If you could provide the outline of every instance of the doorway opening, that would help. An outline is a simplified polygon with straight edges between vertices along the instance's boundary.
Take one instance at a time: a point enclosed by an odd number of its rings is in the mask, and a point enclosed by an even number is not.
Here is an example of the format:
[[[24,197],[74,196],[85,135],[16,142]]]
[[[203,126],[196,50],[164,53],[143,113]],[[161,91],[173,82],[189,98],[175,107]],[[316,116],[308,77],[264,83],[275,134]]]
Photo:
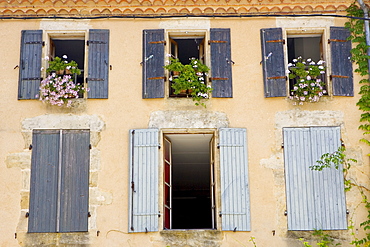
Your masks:
[[[164,229],[215,229],[215,185],[214,181],[213,134],[165,134],[164,139]]]

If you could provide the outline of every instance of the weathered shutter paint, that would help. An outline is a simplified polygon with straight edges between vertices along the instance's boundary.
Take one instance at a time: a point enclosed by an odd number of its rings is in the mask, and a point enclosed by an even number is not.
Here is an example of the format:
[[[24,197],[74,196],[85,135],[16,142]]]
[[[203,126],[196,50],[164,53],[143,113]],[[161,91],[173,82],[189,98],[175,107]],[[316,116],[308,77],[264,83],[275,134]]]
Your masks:
[[[219,134],[220,161],[221,191],[221,210],[220,214],[222,218],[222,230],[229,231],[250,231],[250,207],[249,194],[248,171],[247,140],[246,129],[232,128],[221,128]]]
[[[31,175],[29,215],[28,228],[28,232],[57,232],[57,210],[59,158],[59,130],[34,130],[32,142],[33,144],[31,163]]]
[[[283,48],[284,42],[281,28],[269,28],[267,29],[261,29],[260,33],[261,35],[262,58],[262,62],[264,85],[264,89],[265,97],[282,97],[286,96],[286,77],[284,65],[284,50]]]
[[[353,72],[351,59],[351,55],[350,51],[352,47],[351,41],[346,39],[350,36],[350,32],[347,28],[341,27],[330,27],[330,38],[329,42],[331,46],[331,77],[333,89],[333,95],[338,96],[354,96],[353,85]]]
[[[320,159],[321,155],[325,153],[331,153],[337,150],[340,145],[340,127],[307,127],[305,128],[284,128],[284,155],[285,165],[286,187],[288,226],[288,230],[312,230],[316,229],[329,230],[334,230],[347,229],[346,214],[346,208],[342,167],[336,168],[327,168],[321,171],[310,170],[309,166],[314,165],[316,161]]]
[[[21,33],[21,48],[20,53],[19,72],[18,95],[18,99],[37,99],[39,94],[39,90],[41,78],[41,64],[42,48],[43,44],[42,39],[42,30],[23,30]]]
[[[62,130],[62,149],[61,186],[60,211],[60,232],[67,232],[88,231],[88,212],[89,190],[89,164],[90,159],[89,154],[90,134],[89,130]]]
[[[143,86],[142,98],[164,98],[164,90],[165,74],[163,66],[164,66],[164,48],[165,44],[164,35],[164,29],[155,29],[153,30],[143,30],[143,54],[142,63],[143,83],[142,88]]]
[[[211,55],[211,78],[213,91],[212,92],[212,97],[229,98],[233,96],[232,85],[232,66],[231,53],[230,28],[211,28],[210,31],[210,42],[209,40]]]
[[[158,168],[159,162],[158,157],[159,141],[159,133],[158,129],[138,129],[134,130],[130,130],[130,170],[129,215],[129,232],[143,232],[158,231],[158,218],[159,214],[158,205]]]
[[[88,209],[89,175],[89,130],[33,130],[33,143],[31,173],[30,200],[29,215],[28,232],[66,232],[87,231]]]
[[[88,98],[99,98],[104,99],[108,98],[108,85],[109,63],[109,29],[89,29],[88,51],[88,70],[87,85],[89,89]]]

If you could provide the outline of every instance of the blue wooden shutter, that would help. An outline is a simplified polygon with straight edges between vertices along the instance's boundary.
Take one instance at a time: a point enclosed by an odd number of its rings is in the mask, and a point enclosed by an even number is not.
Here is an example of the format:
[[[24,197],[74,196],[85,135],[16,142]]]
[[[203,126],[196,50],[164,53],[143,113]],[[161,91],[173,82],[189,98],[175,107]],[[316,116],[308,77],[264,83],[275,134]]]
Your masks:
[[[246,129],[230,128],[221,128],[219,134],[220,161],[221,191],[221,210],[220,214],[222,217],[222,230],[229,231],[250,231],[250,211],[249,194],[248,171],[248,164],[246,136]]]
[[[264,89],[265,97],[282,97],[286,96],[286,77],[284,63],[284,52],[283,48],[284,42],[281,28],[270,28],[266,29],[261,29],[262,62],[264,85]]]
[[[155,29],[153,30],[143,30],[143,56],[142,60],[143,74],[143,87],[142,98],[164,98],[164,83],[165,79],[164,70],[164,48],[165,44],[164,35],[164,29]]]
[[[29,210],[28,232],[57,232],[57,200],[58,196],[59,152],[59,130],[34,130],[32,143],[33,143],[31,167],[30,203]]]
[[[210,31],[210,41],[209,41],[211,53],[211,72],[212,76],[211,78],[213,91],[212,92],[212,97],[218,97],[229,98],[233,96],[232,85],[232,68],[231,51],[230,32],[230,28],[211,28]]]
[[[333,95],[338,96],[354,96],[353,87],[353,75],[351,57],[351,52],[352,46],[351,41],[346,39],[350,36],[350,32],[347,28],[341,27],[330,27],[330,40],[329,40],[331,47],[331,78],[333,86]]]
[[[346,209],[342,166],[338,169],[332,168],[328,168],[321,171],[314,171],[309,168],[325,153],[331,153],[337,150],[340,145],[340,127],[309,127],[305,128],[284,128],[284,152],[288,221],[288,230],[312,230],[316,229],[329,230],[334,230],[347,229],[346,216]]]
[[[90,159],[89,154],[90,134],[89,130],[62,130],[62,150],[61,185],[60,208],[60,232],[67,232],[88,231],[88,212],[89,190],[89,164]]]
[[[109,54],[109,30],[103,29],[89,29],[89,37],[88,44],[89,48],[88,57],[88,69],[87,86],[91,89],[88,93],[88,98],[101,98],[105,99],[108,98],[108,88]]]
[[[159,163],[158,156],[158,150],[159,146],[158,137],[158,129],[139,129],[130,131],[130,190],[129,194],[130,198],[129,204],[129,232],[141,232],[158,231],[158,218],[159,214],[158,205],[158,167]]]
[[[37,99],[38,97],[41,78],[41,61],[43,41],[42,40],[42,30],[23,30],[21,34],[21,48],[20,53],[19,74],[18,99]]]

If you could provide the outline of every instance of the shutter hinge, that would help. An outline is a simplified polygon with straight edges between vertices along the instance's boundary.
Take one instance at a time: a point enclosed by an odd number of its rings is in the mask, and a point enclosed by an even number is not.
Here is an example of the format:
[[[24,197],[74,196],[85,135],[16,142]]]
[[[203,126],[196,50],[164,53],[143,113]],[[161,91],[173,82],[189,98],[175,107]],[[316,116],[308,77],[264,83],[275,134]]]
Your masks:
[[[347,42],[347,40],[333,39],[328,39],[328,44],[330,44],[332,42]]]
[[[29,150],[32,150],[33,147],[31,143],[29,146]]]
[[[164,41],[157,41],[147,42],[150,44],[162,44],[166,45],[166,41],[162,40]]]
[[[349,76],[335,75],[331,75],[329,76],[330,78],[331,81],[333,78],[349,78]]]
[[[217,40],[209,40],[208,42],[209,46],[211,43],[227,43],[227,41]]]
[[[159,210],[158,215],[158,217],[161,217],[161,214]]]
[[[343,140],[344,139],[340,139],[341,143],[341,146],[345,148],[345,144]]]
[[[288,214],[287,210],[284,211],[284,216],[287,216]]]
[[[136,192],[134,186],[134,181],[132,181],[131,184],[131,188],[134,193]]]
[[[217,149],[220,149],[220,144],[218,142],[217,146]]]
[[[219,217],[222,217],[222,213],[223,212],[219,211]]]
[[[284,142],[281,143],[281,148],[284,148]]]
[[[88,213],[88,217],[91,217],[91,213],[89,211]]]
[[[146,226],[145,229],[145,233],[148,233],[148,230]]]
[[[29,216],[29,212],[26,212],[25,217],[28,218]]]
[[[266,43],[281,43],[285,44],[285,39],[281,39],[279,40],[274,40],[266,41]]]
[[[87,44],[88,47],[90,44],[107,44],[107,42],[103,41],[97,41],[91,40],[87,40],[86,44]]]
[[[235,227],[233,231],[234,232],[236,232],[237,227]]]
[[[92,149],[92,145],[90,143],[89,145],[89,149]]]

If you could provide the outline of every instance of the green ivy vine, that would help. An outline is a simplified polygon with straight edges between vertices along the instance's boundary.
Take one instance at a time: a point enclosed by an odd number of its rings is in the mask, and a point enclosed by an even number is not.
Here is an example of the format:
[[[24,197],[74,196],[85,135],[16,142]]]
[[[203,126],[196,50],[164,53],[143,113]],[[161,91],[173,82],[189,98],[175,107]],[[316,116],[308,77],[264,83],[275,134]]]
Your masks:
[[[359,95],[360,93],[361,97],[357,103],[357,105],[362,112],[360,119],[361,124],[358,128],[364,131],[364,135],[370,135],[370,86],[368,66],[368,62],[369,56],[367,55],[367,51],[368,47],[366,43],[366,38],[364,30],[364,19],[350,18],[348,22],[344,26],[350,30],[351,34],[349,38],[356,46],[351,50],[352,56],[352,61],[358,66],[354,71],[365,77],[358,82],[361,84]],[[364,17],[364,12],[356,2],[353,2],[347,10],[347,16],[352,17]],[[370,141],[366,138],[362,138],[361,141],[366,143],[366,144],[370,145]]]

